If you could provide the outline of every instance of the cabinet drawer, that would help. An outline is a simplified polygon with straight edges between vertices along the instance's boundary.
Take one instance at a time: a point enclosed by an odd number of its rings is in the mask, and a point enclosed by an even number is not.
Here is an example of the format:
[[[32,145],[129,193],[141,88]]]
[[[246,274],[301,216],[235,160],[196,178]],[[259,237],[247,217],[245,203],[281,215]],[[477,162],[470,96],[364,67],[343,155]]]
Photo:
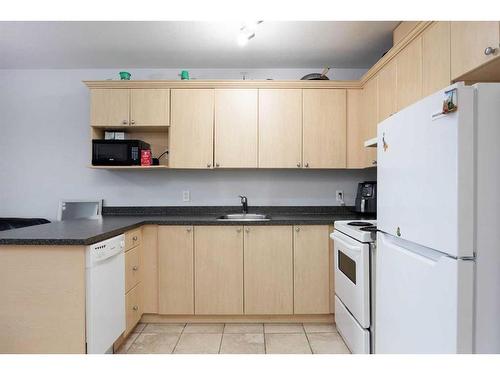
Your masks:
[[[129,231],[125,233],[125,251],[127,251],[133,248],[141,243],[142,239],[142,228],[138,228]]]
[[[139,283],[141,280],[140,276],[141,272],[141,264],[140,260],[141,254],[140,255],[141,246],[137,246],[125,254],[125,291],[127,292]]]
[[[123,336],[127,336],[129,332],[133,329],[140,319],[142,315],[142,292],[141,294],[142,287],[141,283],[139,283],[125,295],[126,305],[126,328]]]

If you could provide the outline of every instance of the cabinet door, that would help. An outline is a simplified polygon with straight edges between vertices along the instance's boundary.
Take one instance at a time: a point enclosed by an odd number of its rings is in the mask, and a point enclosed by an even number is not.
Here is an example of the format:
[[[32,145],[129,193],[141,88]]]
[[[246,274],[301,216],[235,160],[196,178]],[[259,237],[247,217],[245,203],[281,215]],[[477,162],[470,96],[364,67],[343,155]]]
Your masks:
[[[245,314],[293,314],[293,268],[292,245],[292,226],[246,226],[244,236],[244,290]]]
[[[214,89],[173,89],[171,92],[171,115],[170,138],[170,166],[173,168],[212,168],[213,158],[213,131],[214,109]]]
[[[347,168],[353,169],[354,168],[364,168],[367,157],[365,156],[366,150],[363,144],[365,139],[364,138],[363,103],[363,90],[355,89],[349,89],[347,92]]]
[[[484,22],[486,21],[468,22],[451,22],[451,77],[453,80],[481,65],[499,56],[498,49],[495,54],[485,54],[486,47],[499,48],[500,28],[500,22],[496,21]]]
[[[346,168],[346,90],[330,89],[303,89],[303,159],[304,167],[309,168]]]
[[[436,22],[425,31],[422,37],[422,93],[424,97],[450,85],[450,22]]]
[[[141,283],[143,286],[143,307],[144,313],[158,313],[158,225],[147,225],[142,227],[142,235],[143,233],[141,248],[141,264],[142,268],[141,277]]]
[[[295,226],[294,231],[294,314],[328,314],[330,311],[330,273],[329,225],[322,226]]]
[[[394,59],[383,67],[378,74],[377,78],[378,94],[378,122],[380,122],[397,112],[396,104],[397,84],[397,67],[395,59]]]
[[[167,126],[169,123],[170,95],[170,89],[133,89],[130,91],[131,99],[130,124],[134,126]]]
[[[125,253],[125,292],[127,292],[135,286],[141,281],[141,251],[142,253],[141,246],[138,246]]]
[[[243,235],[241,226],[200,226],[195,228],[195,314],[243,314]]]
[[[90,89],[91,111],[90,117],[92,126],[129,126],[129,113],[130,89]]]
[[[194,314],[194,286],[193,255],[194,239],[192,226],[159,226],[158,231],[158,239],[159,255],[158,259],[159,283],[159,314]]]
[[[140,320],[143,312],[142,303],[142,287],[141,283],[139,283],[125,295],[126,321],[126,328],[124,332],[124,336],[128,335]]]
[[[215,166],[223,168],[257,168],[257,143],[258,89],[216,89],[215,95]]]
[[[397,67],[397,107],[398,111],[403,108],[421,99],[422,95],[422,38],[418,37],[403,49],[396,57]]]
[[[259,89],[259,168],[294,168],[301,167],[302,163],[302,89]]]
[[[363,106],[361,110],[363,114],[362,113],[363,125],[362,123],[363,131],[363,135],[362,146],[365,150],[364,155],[364,167],[372,167],[376,165],[376,148],[368,148],[364,147],[364,141],[377,137],[378,113],[378,77],[375,77],[366,83],[363,89]]]

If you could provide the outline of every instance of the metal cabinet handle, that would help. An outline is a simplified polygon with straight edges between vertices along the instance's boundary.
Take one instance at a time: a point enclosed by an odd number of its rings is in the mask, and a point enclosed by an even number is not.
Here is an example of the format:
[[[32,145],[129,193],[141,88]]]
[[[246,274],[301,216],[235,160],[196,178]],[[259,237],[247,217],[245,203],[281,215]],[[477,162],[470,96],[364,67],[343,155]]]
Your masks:
[[[248,233],[250,232],[250,229],[249,228],[245,228],[245,232]]]
[[[309,163],[306,163],[305,166],[307,168],[309,168]]]
[[[189,228],[186,228],[187,232],[191,232],[192,228],[191,227],[187,227]]]
[[[296,227],[295,230],[297,232],[301,231],[300,230],[300,227]]]
[[[132,270],[133,268],[133,271],[137,271],[138,270],[138,266],[133,266]]]
[[[220,165],[219,163],[215,163],[217,164],[215,165],[217,168],[221,166]]]
[[[134,305],[133,308],[134,311],[137,311],[138,310],[138,306],[136,305]]]
[[[240,233],[241,232],[241,228],[237,228],[237,233]]]
[[[210,168],[211,167],[211,163],[207,163],[207,168]]]
[[[135,120],[131,120],[130,124],[131,123],[133,126],[135,124]]]
[[[484,53],[484,54],[488,56],[488,55],[492,55],[496,53],[498,49],[490,46],[489,46],[485,48]]]
[[[297,167],[301,168],[299,167],[301,167],[301,163],[299,161],[297,164]]]
[[[123,120],[122,123],[122,124],[126,125],[128,123],[127,120]]]
[[[138,239],[138,237],[137,236],[133,236],[133,241],[137,241]]]
[[[377,165],[377,160],[373,160],[372,163],[372,165]]]

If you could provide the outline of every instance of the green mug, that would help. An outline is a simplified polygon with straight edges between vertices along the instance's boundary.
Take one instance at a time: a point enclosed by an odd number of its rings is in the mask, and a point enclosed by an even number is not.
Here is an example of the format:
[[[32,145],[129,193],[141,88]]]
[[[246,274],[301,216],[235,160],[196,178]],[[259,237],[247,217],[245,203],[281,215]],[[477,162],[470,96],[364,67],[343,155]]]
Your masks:
[[[119,72],[120,78],[122,80],[130,80],[131,74],[129,72],[121,71],[123,72]]]
[[[181,71],[181,80],[189,80],[189,72],[185,70]]]

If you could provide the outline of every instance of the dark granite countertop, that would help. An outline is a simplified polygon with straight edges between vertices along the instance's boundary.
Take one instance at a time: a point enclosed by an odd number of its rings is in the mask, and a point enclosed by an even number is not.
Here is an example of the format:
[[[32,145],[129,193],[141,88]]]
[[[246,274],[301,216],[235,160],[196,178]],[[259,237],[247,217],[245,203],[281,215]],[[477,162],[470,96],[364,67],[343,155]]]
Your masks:
[[[222,222],[217,220],[218,216],[229,213],[241,212],[239,207],[211,207],[103,207],[103,219],[89,220],[85,219],[56,222],[0,232],[0,245],[89,245],[112,237],[139,226],[147,224],[170,225],[319,225],[332,224],[337,220],[374,219],[373,215],[362,215],[353,212],[352,207],[340,207],[336,206],[318,207],[251,207],[249,211],[267,214],[271,217],[271,221],[249,222],[240,221]]]

